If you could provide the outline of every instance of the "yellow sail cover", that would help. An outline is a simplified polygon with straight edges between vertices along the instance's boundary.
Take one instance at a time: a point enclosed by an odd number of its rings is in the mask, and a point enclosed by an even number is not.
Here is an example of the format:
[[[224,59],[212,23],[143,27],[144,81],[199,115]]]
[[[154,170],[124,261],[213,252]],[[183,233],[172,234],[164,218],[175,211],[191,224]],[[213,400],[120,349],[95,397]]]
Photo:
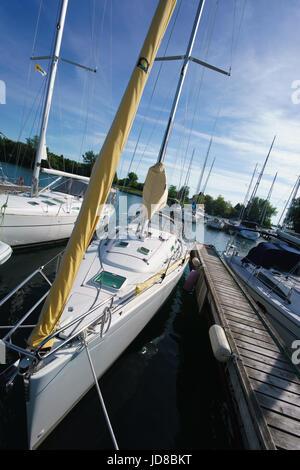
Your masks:
[[[161,209],[166,205],[168,196],[167,182],[166,177],[164,165],[162,162],[160,162],[149,168],[147,176],[144,184],[143,193],[143,205],[146,210],[148,219],[150,220],[153,214]]]
[[[94,165],[89,184],[77,221],[67,247],[61,266],[43,307],[39,322],[33,331],[29,340],[30,347],[37,348],[42,341],[55,331],[66,303],[85,252],[94,232],[111,187],[120,157],[127,139],[148,77],[160,44],[176,4],[176,0],[160,0],[155,13],[142,49],[117,113],[98,157]],[[54,340],[49,340],[42,347],[51,347]]]
[[[159,271],[154,275],[150,278],[143,282],[143,283],[136,285],[135,292],[135,296],[139,294],[144,291],[144,290],[149,288],[159,280],[163,275],[166,276],[175,270],[179,265],[184,263],[189,259],[190,255],[186,253],[186,256],[179,259],[166,269],[161,270]]]

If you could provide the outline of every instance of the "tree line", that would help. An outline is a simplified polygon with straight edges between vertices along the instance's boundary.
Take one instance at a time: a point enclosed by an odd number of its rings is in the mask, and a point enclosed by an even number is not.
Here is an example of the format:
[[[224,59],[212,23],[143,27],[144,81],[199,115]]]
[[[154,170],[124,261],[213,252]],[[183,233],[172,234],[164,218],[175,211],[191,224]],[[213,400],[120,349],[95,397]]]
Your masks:
[[[195,202],[204,204],[205,212],[210,215],[230,219],[238,219],[243,210],[248,220],[254,221],[260,224],[262,219],[263,214],[265,214],[263,225],[266,227],[271,227],[271,217],[277,213],[276,208],[272,206],[268,201],[257,197],[252,202],[251,207],[243,208],[243,204],[239,203],[234,206],[220,195],[216,199],[209,195],[196,194],[190,197],[190,188],[187,186],[183,186],[178,189],[175,185],[170,185],[168,189],[169,203],[172,204],[175,200],[184,203]],[[0,136],[0,161],[10,163],[28,168],[33,170],[34,163],[39,137],[27,138],[25,143],[13,141],[3,136]],[[66,158],[62,155],[56,155],[47,148],[48,162],[42,159],[42,167],[50,167],[54,169],[84,176],[90,176],[91,171],[97,156],[93,151],[89,150],[82,156],[82,162],[77,162],[73,160]],[[138,182],[138,176],[133,172],[129,172],[126,178],[119,179],[115,173],[114,183],[121,189],[133,190],[138,193],[142,192],[144,183]],[[298,232],[300,231],[300,197],[294,201],[294,205],[289,214],[288,222],[291,228]]]
[[[195,194],[190,197],[190,188],[187,186],[181,186],[178,190],[175,185],[170,185],[168,189],[168,195],[169,203],[171,204],[176,201],[178,201],[182,204],[193,202],[197,203],[204,204],[206,214],[228,219],[236,220],[242,215],[248,220],[253,221],[267,228],[271,228],[271,217],[277,213],[277,209],[270,204],[267,200],[256,197],[252,201],[251,206],[245,207],[240,202],[233,206],[230,201],[225,201],[224,197],[220,195],[216,198],[214,198],[210,195]],[[144,183],[138,182],[138,177],[134,172],[130,172],[125,179],[116,180],[120,189],[126,188],[129,189],[142,192]]]
[[[31,169],[33,169],[39,138],[37,135],[32,138],[26,138],[26,142],[16,142],[7,138],[7,137],[0,136],[0,161]],[[90,176],[91,166],[88,158],[84,158],[82,163],[66,158],[62,155],[57,155],[50,151],[48,147],[47,148],[48,163],[46,160],[42,160],[41,166],[44,167],[76,174],[84,176]]]

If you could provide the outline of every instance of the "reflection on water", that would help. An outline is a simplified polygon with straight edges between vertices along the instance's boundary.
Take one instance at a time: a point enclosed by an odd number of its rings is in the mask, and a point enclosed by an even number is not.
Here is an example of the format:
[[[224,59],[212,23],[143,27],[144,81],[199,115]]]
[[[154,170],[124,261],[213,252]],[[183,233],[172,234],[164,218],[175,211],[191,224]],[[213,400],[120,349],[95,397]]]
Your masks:
[[[208,326],[205,315],[205,308],[199,316],[194,295],[185,293],[182,288],[189,268],[166,303],[141,333],[109,370],[99,382],[112,424],[120,449],[150,450],[157,449],[173,450],[180,449],[192,450],[201,449],[228,449],[237,448],[241,445],[233,432],[233,424],[218,366],[213,356],[208,337]],[[41,446],[41,449],[113,449],[112,444],[108,433],[95,389],[93,387],[88,393]],[[64,245],[14,253],[11,258],[5,265],[0,266],[0,298],[4,296],[35,269],[45,263],[63,249]],[[230,237],[226,234],[204,228],[204,243],[215,245],[218,251],[223,251]],[[42,279],[35,279],[31,287],[32,291],[23,291],[13,309],[14,315],[19,309],[19,305],[31,298],[42,294]],[[3,418],[0,428],[0,437],[5,436],[0,443],[0,449],[15,448],[15,442],[9,442],[5,432],[7,418]],[[255,243],[237,238],[234,243],[245,254]],[[7,399],[1,396],[0,403],[1,412],[6,410],[8,418],[11,413],[6,405]],[[128,195],[128,205],[140,202],[140,197]],[[11,311],[8,318],[2,317],[1,322],[16,319]]]

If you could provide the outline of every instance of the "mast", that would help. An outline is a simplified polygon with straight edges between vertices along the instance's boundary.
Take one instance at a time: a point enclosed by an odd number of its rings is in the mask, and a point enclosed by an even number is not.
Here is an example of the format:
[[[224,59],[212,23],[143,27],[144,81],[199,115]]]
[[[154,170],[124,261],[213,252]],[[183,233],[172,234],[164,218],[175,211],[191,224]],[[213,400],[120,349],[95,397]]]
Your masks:
[[[257,168],[257,163],[253,172],[251,180],[246,194],[242,208],[239,215],[239,221],[243,220],[242,219],[246,208],[248,197],[252,184]]]
[[[31,197],[36,196],[38,189],[39,176],[40,172],[41,161],[45,155],[46,147],[46,133],[54,86],[55,79],[61,44],[67,8],[68,4],[68,0],[62,0],[59,18],[56,28],[57,28],[54,53],[51,64],[46,96],[43,112],[42,123],[40,133],[38,146],[35,161],[31,191]]]
[[[215,162],[215,157],[213,160],[208,174],[203,188],[202,195],[204,196],[205,191],[207,186],[210,175]]]
[[[195,149],[193,149],[192,156],[190,160],[189,166],[188,169],[186,176],[186,177],[183,188],[183,192],[181,198],[184,204],[185,197],[186,191],[187,186],[189,181],[191,168],[192,163],[194,155]]]
[[[212,137],[211,137],[208,148],[204,162],[201,173],[199,179],[198,185],[197,187],[196,194],[199,194],[204,172],[206,166],[209,153],[212,142]]]
[[[298,177],[294,185],[287,201],[286,202],[286,203],[280,217],[278,221],[278,227],[280,224],[280,222],[286,209],[289,204],[296,187],[298,182]]]
[[[249,202],[249,206],[247,210],[247,216],[249,215],[251,210],[254,199],[256,195],[257,191],[259,185],[265,169],[267,161],[268,161],[273,145],[276,137],[276,134],[274,137],[267,156],[265,160],[264,164],[260,173],[258,177],[257,181],[255,185]]]
[[[282,229],[286,228],[286,224],[294,202],[296,198],[297,194],[300,184],[300,176],[298,176],[297,180],[294,187],[292,194],[291,201],[284,220],[283,223]]]
[[[276,172],[268,194],[264,206],[260,222],[260,226],[262,226],[265,218],[267,209],[267,205],[270,199],[273,189],[273,187],[277,177],[277,172]]]
[[[177,108],[185,77],[190,59],[190,57],[194,43],[198,28],[204,5],[205,0],[200,0],[197,11],[189,41],[183,64],[181,71],[180,76],[172,106],[170,115],[166,130],[164,136],[160,150],[157,162],[161,162],[164,160],[166,151],[172,127],[173,127],[174,119]]]

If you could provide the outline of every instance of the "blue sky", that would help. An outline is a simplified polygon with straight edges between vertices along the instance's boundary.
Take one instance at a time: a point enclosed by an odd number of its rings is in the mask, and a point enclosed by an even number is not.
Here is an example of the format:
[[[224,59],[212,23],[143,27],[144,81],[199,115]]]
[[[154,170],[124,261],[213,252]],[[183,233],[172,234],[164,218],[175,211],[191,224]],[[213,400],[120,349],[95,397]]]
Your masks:
[[[266,197],[274,176],[278,172],[271,199],[280,214],[300,171],[300,92],[300,34],[300,4],[298,0],[206,0],[192,56],[227,70],[232,66],[232,75],[228,77],[191,63],[188,70],[165,160],[169,184],[179,186],[184,183],[191,156],[194,152],[192,168],[189,184],[192,194],[196,191],[200,173],[212,135],[213,139],[208,158],[204,179],[214,158],[215,164],[205,192],[215,197],[221,194],[234,204],[243,201],[256,163],[261,169],[275,134],[276,138],[257,196]],[[111,123],[129,79],[159,0],[69,0],[61,51],[61,57],[92,67],[97,66],[97,74],[88,72],[63,62],[59,63],[47,135],[47,145],[52,152],[80,161],[82,154],[89,150],[98,153]],[[6,84],[6,104],[0,104],[0,131],[10,138],[23,140],[39,133],[40,103],[46,78],[34,70],[35,62],[29,60],[32,53],[37,56],[50,54],[60,0],[2,0],[0,4],[0,36],[1,50],[0,79]],[[154,64],[127,143],[117,170],[119,177],[124,177],[130,169],[138,174],[140,181],[144,181],[147,170],[156,161],[178,80],[181,61]],[[185,53],[197,6],[198,0],[179,0],[158,55],[179,55]],[[50,62],[38,61],[46,71]]]

